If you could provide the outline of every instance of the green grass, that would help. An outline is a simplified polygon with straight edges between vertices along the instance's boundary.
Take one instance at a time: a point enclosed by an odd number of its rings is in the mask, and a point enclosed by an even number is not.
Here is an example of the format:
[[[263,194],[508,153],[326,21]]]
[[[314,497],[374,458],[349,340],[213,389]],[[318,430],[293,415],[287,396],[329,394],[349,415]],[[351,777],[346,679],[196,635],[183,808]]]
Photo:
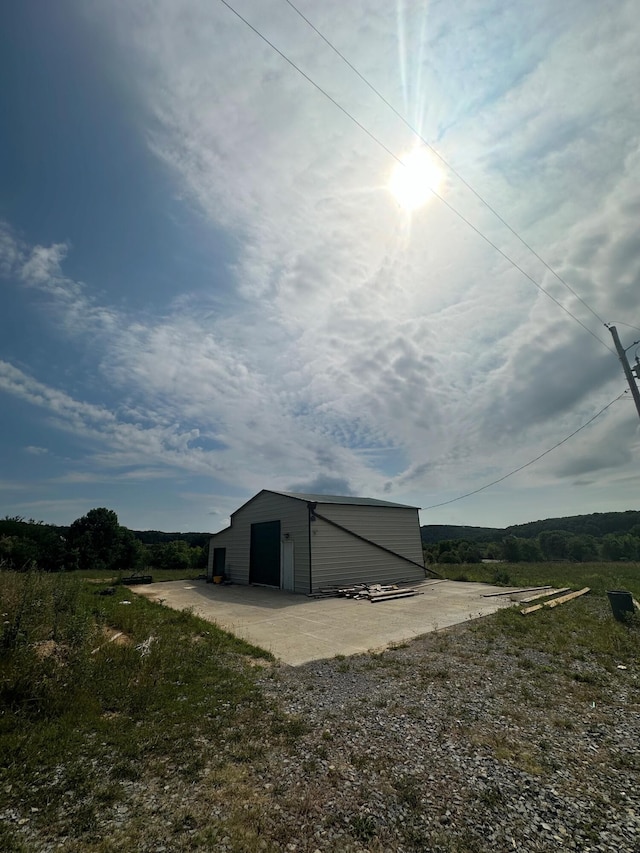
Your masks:
[[[53,826],[59,834],[85,839],[88,850],[98,811],[114,804],[122,795],[122,784],[148,773],[159,774],[168,764],[192,779],[213,759],[219,769],[247,748],[246,725],[256,738],[253,714],[261,714],[262,702],[248,661],[271,656],[185,611],[175,612],[119,588],[113,596],[96,595],[102,588],[72,575],[0,572],[0,610],[3,621],[0,644],[0,811],[17,803],[45,833]],[[203,756],[197,738],[213,730],[234,731],[236,740],[222,756]],[[20,841],[4,828],[0,840],[0,850],[20,850]]]
[[[276,829],[267,830],[279,795],[260,783],[260,768],[288,753],[310,733],[306,718],[282,712],[275,699],[268,702],[256,684],[254,663],[268,663],[271,656],[185,611],[175,612],[119,586],[110,597],[97,594],[109,584],[88,582],[76,574],[0,573],[0,813],[18,809],[31,828],[31,837],[16,822],[0,821],[0,851],[19,851],[63,844],[62,850],[98,853],[164,845],[168,850],[216,849],[226,837],[229,851],[282,850]],[[515,606],[466,626],[489,669],[492,649],[501,649],[513,663],[514,682],[505,700],[505,715],[527,714],[527,707],[556,707],[549,689],[560,689],[582,706],[597,701],[620,664],[634,666],[640,637],[640,619],[618,624],[613,618],[604,591],[609,588],[626,587],[640,597],[638,564],[500,564],[514,585],[592,586],[594,593],[554,609],[523,617]],[[353,659],[337,656],[335,670],[384,668],[384,682],[406,676],[415,663],[402,643],[397,649]],[[427,656],[416,676],[428,685],[444,685],[463,650],[454,627],[431,638],[449,654],[446,666]],[[504,759],[535,773],[545,764],[541,751],[529,755],[491,731],[487,743]],[[365,810],[356,813],[345,830],[356,844],[369,845],[378,825]],[[309,772],[331,756],[336,737],[333,729],[324,728],[309,759]],[[394,793],[408,809],[419,805],[419,792],[412,777],[400,779]],[[134,808],[123,825],[101,839],[100,823],[124,804]],[[167,813],[135,814],[135,805],[163,796]],[[492,580],[493,565],[462,567],[473,580]],[[566,707],[554,722],[560,733],[574,724]],[[394,712],[385,697],[372,696],[372,706]],[[223,815],[211,814],[214,804],[223,804]],[[175,808],[166,804],[176,788]],[[420,716],[420,708],[402,712]],[[493,804],[496,792],[485,794]],[[456,716],[465,720],[462,706]]]
[[[483,637],[489,644],[498,640],[507,640],[511,651],[516,656],[522,652],[536,651],[552,655],[559,655],[574,664],[588,660],[598,663],[608,670],[612,670],[619,664],[630,664],[635,661],[640,640],[640,617],[636,616],[625,623],[618,622],[613,618],[607,599],[590,594],[552,609],[544,608],[539,612],[523,617],[518,607],[506,608],[499,611],[490,618],[483,620],[471,629]],[[578,675],[577,681],[585,677]],[[529,668],[525,662],[524,669]]]
[[[508,585],[521,587],[551,585],[557,588],[568,587],[576,590],[588,586],[592,591],[587,595],[552,609],[545,608],[523,618],[518,607],[502,609],[489,620],[484,620],[474,628],[490,642],[500,639],[507,639],[514,653],[526,650],[560,654],[569,659],[587,659],[596,660],[609,670],[618,664],[634,660],[640,638],[640,615],[631,618],[626,624],[617,622],[613,617],[606,595],[606,590],[625,589],[640,597],[640,564],[635,562],[563,563],[509,563],[470,565],[464,566],[464,575],[471,581],[492,582],[496,570],[509,576]],[[455,567],[451,567],[448,576],[455,580],[460,573]]]
[[[445,565],[436,566],[438,570],[448,579],[490,583],[500,583],[507,586],[540,586],[549,584],[558,587],[569,587],[576,589],[589,586],[595,595],[604,595],[607,590],[626,589],[632,592],[636,598],[640,597],[640,562],[596,562],[590,563],[540,562],[538,563],[507,563],[485,564]]]
[[[173,570],[149,568],[145,568],[136,573],[153,576],[153,582],[193,579],[204,573],[204,569],[195,569]],[[107,570],[90,570],[82,571],[78,570],[73,572],[63,573],[67,576],[72,576],[90,580],[101,581],[105,583],[118,583],[122,577],[128,577],[135,573],[127,572],[114,573]]]

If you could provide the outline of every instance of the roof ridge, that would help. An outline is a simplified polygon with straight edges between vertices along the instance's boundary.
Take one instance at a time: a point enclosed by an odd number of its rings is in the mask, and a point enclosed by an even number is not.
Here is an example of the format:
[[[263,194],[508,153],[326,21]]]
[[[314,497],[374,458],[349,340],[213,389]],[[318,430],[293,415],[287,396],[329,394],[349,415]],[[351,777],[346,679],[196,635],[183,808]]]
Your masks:
[[[303,501],[341,505],[378,506],[392,508],[402,508],[419,509],[419,507],[380,499],[362,496],[345,496],[332,494],[291,492],[272,489],[264,489],[263,491]]]

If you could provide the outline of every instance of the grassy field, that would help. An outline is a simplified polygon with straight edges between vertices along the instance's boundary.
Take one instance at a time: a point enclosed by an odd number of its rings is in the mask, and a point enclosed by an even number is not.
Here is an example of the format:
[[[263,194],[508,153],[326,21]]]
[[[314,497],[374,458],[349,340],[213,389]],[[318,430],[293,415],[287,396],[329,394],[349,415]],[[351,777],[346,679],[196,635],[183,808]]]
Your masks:
[[[168,610],[119,587],[114,595],[100,595],[101,587],[71,575],[0,573],[3,627],[0,642],[0,814],[20,804],[21,819],[61,835],[84,839],[85,849],[91,849],[99,812],[113,807],[123,795],[123,783],[161,774],[165,766],[177,767],[186,779],[201,770],[201,750],[196,747],[204,732],[233,730],[236,741],[214,761],[217,774],[237,759],[246,760],[244,728],[262,713],[261,697],[254,687],[251,664],[271,656],[187,613]],[[25,849],[6,821],[0,824],[0,849],[15,851]]]
[[[96,583],[74,575],[0,572],[0,607],[3,621],[0,644],[0,850],[15,853],[58,845],[63,851],[109,851],[145,849],[148,837],[168,850],[217,849],[236,851],[281,850],[281,839],[271,837],[266,827],[278,804],[277,787],[268,790],[256,781],[256,769],[269,759],[283,761],[310,728],[304,718],[282,712],[276,698],[267,699],[256,678],[272,671],[270,655],[187,613],[166,609],[117,586],[113,595],[102,595],[108,586],[106,577]],[[446,567],[450,577],[494,581],[498,570],[514,585],[592,586],[594,595],[526,619],[510,608],[478,622],[473,630],[488,662],[494,645],[507,643],[516,657],[538,650],[554,657],[554,671],[565,668],[569,684],[582,677],[584,661],[607,672],[635,664],[640,635],[636,619],[625,625],[612,620],[603,591],[609,588],[627,588],[640,597],[639,564],[507,564]],[[149,797],[161,804],[151,833]],[[432,641],[456,646],[454,635]],[[539,681],[543,690],[546,669]]]
[[[443,576],[453,580],[495,583],[507,586],[540,586],[549,584],[558,587],[570,587],[576,590],[588,585],[594,595],[605,595],[607,590],[625,589],[633,593],[636,598],[640,598],[640,562],[598,562],[588,563],[552,562],[528,563],[500,563],[488,564],[442,565],[434,566]]]
[[[145,568],[139,572],[139,574],[152,576],[154,582],[190,579],[195,579],[204,571],[200,569],[172,570],[164,569],[153,569]],[[81,578],[116,584],[123,576],[130,576],[130,573],[120,573],[116,575],[106,570],[78,571],[69,574]]]

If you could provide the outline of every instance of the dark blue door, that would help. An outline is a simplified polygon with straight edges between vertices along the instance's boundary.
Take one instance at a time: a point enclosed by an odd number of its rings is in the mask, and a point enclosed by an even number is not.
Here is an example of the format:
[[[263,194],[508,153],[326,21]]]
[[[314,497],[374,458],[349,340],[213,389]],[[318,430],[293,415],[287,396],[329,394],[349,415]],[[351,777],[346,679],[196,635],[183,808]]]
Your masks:
[[[250,583],[262,584],[276,587],[280,587],[280,520],[271,522],[255,523],[251,525],[250,558]]]

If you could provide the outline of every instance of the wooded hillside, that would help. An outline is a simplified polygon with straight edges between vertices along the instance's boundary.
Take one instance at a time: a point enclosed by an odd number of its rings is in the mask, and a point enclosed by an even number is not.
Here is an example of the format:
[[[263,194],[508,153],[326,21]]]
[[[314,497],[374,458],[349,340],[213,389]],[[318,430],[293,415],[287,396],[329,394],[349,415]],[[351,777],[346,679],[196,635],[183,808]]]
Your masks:
[[[560,518],[551,518],[503,528],[488,528],[446,525],[424,525],[421,530],[425,558],[431,562],[457,563],[462,562],[477,562],[483,559],[503,559],[511,562],[559,560],[589,561],[598,559],[609,560],[640,560],[640,511],[629,510],[624,512],[598,513]]]

